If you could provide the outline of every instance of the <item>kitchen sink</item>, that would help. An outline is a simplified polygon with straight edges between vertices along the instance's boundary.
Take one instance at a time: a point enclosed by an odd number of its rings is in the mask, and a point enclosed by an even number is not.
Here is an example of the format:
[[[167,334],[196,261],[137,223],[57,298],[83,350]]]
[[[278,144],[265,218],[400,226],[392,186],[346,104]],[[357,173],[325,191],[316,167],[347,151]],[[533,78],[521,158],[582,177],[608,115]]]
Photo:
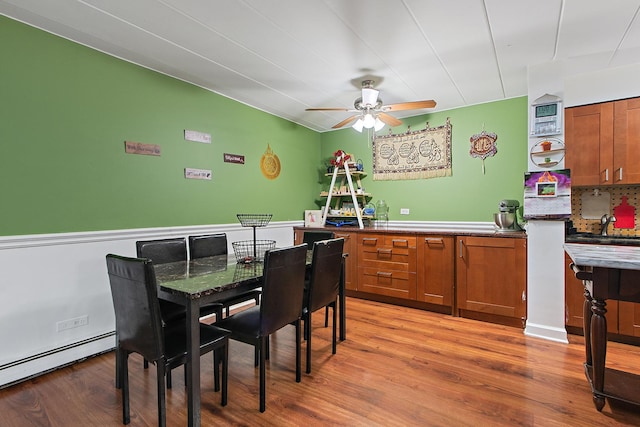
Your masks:
[[[565,237],[565,243],[585,243],[598,244],[615,245],[636,246],[640,246],[640,237],[632,236],[620,236],[610,235],[604,236],[599,234],[587,233],[577,233],[573,234],[567,234]]]

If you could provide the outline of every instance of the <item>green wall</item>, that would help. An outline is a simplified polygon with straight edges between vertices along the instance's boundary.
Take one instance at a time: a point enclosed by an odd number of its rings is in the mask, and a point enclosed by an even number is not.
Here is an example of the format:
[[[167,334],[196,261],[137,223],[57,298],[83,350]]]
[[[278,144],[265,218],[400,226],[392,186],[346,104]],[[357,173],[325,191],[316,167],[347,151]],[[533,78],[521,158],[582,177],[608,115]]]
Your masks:
[[[493,221],[493,213],[497,211],[499,201],[506,198],[519,200],[522,206],[524,174],[527,169],[527,96],[502,101],[429,114],[403,119],[403,125],[392,129],[395,134],[406,132],[409,125],[412,131],[423,129],[428,121],[431,128],[444,125],[448,116],[452,127],[452,176],[426,179],[394,181],[374,181],[372,171],[372,155],[371,142],[365,130],[362,135],[350,128],[323,134],[322,143],[322,158],[329,158],[336,149],[342,149],[364,162],[364,169],[368,174],[361,184],[373,195],[372,203],[384,198],[390,208],[390,220],[425,221]],[[497,133],[497,155],[485,159],[485,174],[482,170],[482,159],[470,157],[470,137],[483,131],[483,126],[485,131]],[[410,215],[400,215],[400,208],[410,208]],[[381,133],[389,132],[386,126]]]
[[[186,83],[112,57],[0,16],[0,121],[0,173],[2,209],[0,235],[12,235],[208,224],[237,223],[236,213],[274,213],[273,221],[303,220],[303,211],[323,204],[317,195],[325,185],[323,161],[337,149],[344,149],[362,160],[369,175],[363,183],[367,191],[389,203],[391,220],[442,221],[490,221],[501,198],[522,199],[523,175],[527,167],[527,97],[523,97],[404,119],[404,125],[393,129],[395,133],[420,129],[428,121],[432,127],[442,125],[449,116],[452,126],[452,177],[402,181],[373,181],[371,174],[371,150],[366,133],[360,134],[350,128],[321,134]],[[498,155],[485,160],[486,174],[482,173],[481,160],[469,157],[470,137],[484,129],[498,134]],[[283,166],[279,178],[269,181],[262,174],[258,163],[269,144]],[[161,157],[124,154],[124,140],[161,145]],[[212,134],[212,144],[202,144],[183,140],[184,128]],[[184,167],[213,170],[212,181],[184,179]],[[223,163],[223,153],[245,155],[245,165]],[[399,208],[410,208],[411,215],[399,216]]]
[[[0,121],[0,173],[2,208],[0,235],[30,234],[224,223],[237,223],[236,213],[273,213],[273,221],[302,219],[302,211],[312,203],[309,188],[316,188],[315,167],[320,156],[320,134],[197,87],[101,53],[0,16]],[[261,174],[259,162],[268,145],[280,159],[282,170],[278,179],[268,180]],[[161,145],[161,157],[124,154],[124,140]],[[202,144],[183,140],[183,129],[211,133],[213,144]],[[184,179],[184,167],[213,170],[212,181]],[[223,153],[245,155],[245,165],[223,163]]]

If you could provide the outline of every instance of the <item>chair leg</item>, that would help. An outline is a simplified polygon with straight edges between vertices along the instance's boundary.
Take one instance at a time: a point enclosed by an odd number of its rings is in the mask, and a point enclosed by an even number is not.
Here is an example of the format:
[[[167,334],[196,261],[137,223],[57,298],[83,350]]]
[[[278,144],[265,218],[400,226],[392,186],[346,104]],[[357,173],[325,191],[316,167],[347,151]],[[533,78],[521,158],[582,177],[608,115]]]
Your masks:
[[[220,360],[219,359],[220,355],[218,354],[223,350],[221,349],[214,349],[212,353],[213,353],[214,373],[214,391],[220,391],[220,377],[219,364]]]
[[[166,427],[166,401],[164,379],[166,373],[165,369],[166,367],[162,360],[158,360],[156,363],[157,369],[157,385],[158,407],[158,423],[159,427]]]
[[[301,320],[297,319],[295,323],[296,333],[296,372],[296,382],[301,382]]]
[[[228,386],[228,340],[221,350],[222,354],[222,381],[221,406],[227,406]],[[217,366],[216,369],[217,372]]]
[[[128,425],[130,422],[129,391],[128,370],[128,352],[119,350],[123,354],[120,356],[121,360],[121,364],[120,368],[121,370],[120,377],[122,392],[123,424]]]
[[[167,389],[171,389],[172,387],[171,369],[167,369],[166,376],[166,385]]]
[[[333,320],[332,347],[332,354],[336,354],[336,348],[337,322],[337,317],[336,302],[332,303]]]
[[[304,318],[303,321],[304,330],[304,334],[307,340],[306,349],[306,373],[309,374],[311,373],[311,318],[312,313],[308,312]]]
[[[260,337],[260,342],[258,346],[260,349],[259,354],[260,352],[260,412],[265,412],[266,408],[266,354],[265,349],[267,341],[267,337],[262,336],[264,337]]]
[[[329,307],[327,307],[329,306],[325,307],[325,325],[323,326],[328,327],[328,319],[329,311]]]
[[[143,363],[143,367],[144,369],[148,369],[149,365],[148,360],[144,359]]]

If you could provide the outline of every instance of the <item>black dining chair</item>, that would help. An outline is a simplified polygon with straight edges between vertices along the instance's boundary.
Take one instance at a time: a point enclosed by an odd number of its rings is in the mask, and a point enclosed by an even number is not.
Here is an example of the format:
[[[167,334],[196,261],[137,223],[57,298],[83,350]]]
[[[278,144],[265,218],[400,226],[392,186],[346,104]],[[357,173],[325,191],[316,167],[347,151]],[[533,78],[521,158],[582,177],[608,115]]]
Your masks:
[[[187,260],[187,242],[185,238],[170,238],[168,239],[162,239],[139,241],[136,242],[136,253],[138,258],[144,258],[149,259],[155,264],[162,264]],[[183,325],[186,324],[186,308],[179,304],[164,300],[160,300],[160,307],[163,321],[170,325],[177,324]],[[200,308],[200,317],[216,314],[216,318],[221,318],[223,305],[214,303]],[[171,389],[171,372],[167,372],[167,387]],[[146,358],[143,363],[146,370],[149,367]]]
[[[311,250],[315,242],[335,238],[334,232],[325,230],[306,231],[306,229],[303,233],[303,243],[306,243]],[[328,319],[329,311],[328,306],[325,311],[325,327],[329,326],[328,325]],[[309,276],[310,272],[308,270],[305,279],[308,282],[310,278]]]
[[[337,302],[342,272],[342,258],[344,243],[344,238],[319,241],[314,244],[311,267],[311,273],[308,285],[305,289],[303,304],[303,315],[304,335],[307,340],[306,355],[306,373],[311,373],[312,321],[311,323],[312,313],[322,308],[331,308],[333,313],[332,336],[332,354],[336,354],[336,346]]]
[[[303,238],[302,242],[307,244],[310,249],[313,248],[313,244],[318,241],[330,239],[333,239],[335,236],[332,231],[319,230],[313,231],[306,231],[306,229],[303,233]]]
[[[295,325],[296,370],[296,383],[301,381],[301,323],[307,244],[303,244],[286,248],[268,250],[265,254],[263,276],[262,299],[261,304],[234,314],[216,323],[221,327],[231,331],[230,338],[253,345],[259,354],[260,378],[260,412],[264,412],[266,408],[266,360],[269,356],[268,337],[278,330],[292,323]]]
[[[128,358],[130,353],[137,353],[157,365],[158,426],[166,426],[166,406],[164,378],[171,369],[187,363],[186,325],[168,325],[163,321],[157,294],[157,284],[152,263],[149,259],[130,258],[109,254],[106,258],[107,267],[116,321],[116,357],[121,367],[119,374],[122,387],[123,424],[129,424],[130,418],[128,369]],[[200,324],[200,355],[213,351],[215,388],[219,389],[220,379],[219,364],[222,364],[222,382],[221,403],[224,407],[227,403],[228,353],[229,331],[210,325]]]
[[[195,259],[219,255],[224,255],[228,254],[227,237],[225,233],[217,233],[208,235],[188,236],[190,259]],[[226,316],[229,316],[231,306],[250,300],[255,300],[256,305],[260,305],[260,300],[261,290],[258,288],[218,301],[226,313]],[[220,316],[216,318],[216,322],[222,318],[222,311]]]

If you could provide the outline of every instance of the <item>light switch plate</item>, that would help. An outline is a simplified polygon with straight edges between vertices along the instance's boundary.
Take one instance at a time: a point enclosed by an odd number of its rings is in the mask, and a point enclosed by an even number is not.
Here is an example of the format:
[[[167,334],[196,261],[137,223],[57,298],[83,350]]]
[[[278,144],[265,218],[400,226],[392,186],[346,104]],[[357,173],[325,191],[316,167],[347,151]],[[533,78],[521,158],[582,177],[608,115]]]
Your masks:
[[[410,209],[408,208],[401,208],[400,210],[400,214],[403,215],[409,215],[410,211]]]

